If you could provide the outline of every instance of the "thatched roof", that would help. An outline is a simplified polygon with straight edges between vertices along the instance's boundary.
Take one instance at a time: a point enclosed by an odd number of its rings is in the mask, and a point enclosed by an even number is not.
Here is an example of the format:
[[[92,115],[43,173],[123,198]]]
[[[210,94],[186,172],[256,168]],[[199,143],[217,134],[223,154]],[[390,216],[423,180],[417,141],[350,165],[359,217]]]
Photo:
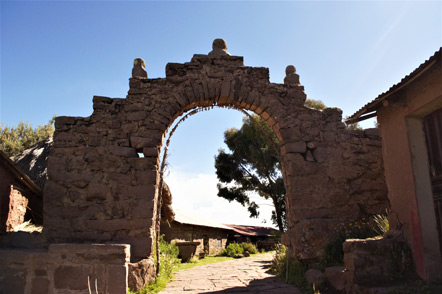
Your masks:
[[[53,144],[53,137],[52,136],[42,141],[38,142],[14,157],[12,159],[19,168],[38,186],[43,190],[47,177],[47,161],[49,156],[50,150]]]
[[[15,163],[2,151],[0,149],[0,165],[4,166],[7,169],[13,174],[16,179],[22,183],[37,195],[41,197],[42,196],[42,192],[40,187],[35,184]]]

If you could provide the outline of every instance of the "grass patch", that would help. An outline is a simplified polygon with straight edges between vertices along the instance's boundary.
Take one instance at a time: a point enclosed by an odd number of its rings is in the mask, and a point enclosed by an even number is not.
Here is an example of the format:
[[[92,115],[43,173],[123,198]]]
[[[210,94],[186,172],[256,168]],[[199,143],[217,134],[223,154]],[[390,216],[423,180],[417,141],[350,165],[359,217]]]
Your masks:
[[[234,258],[233,257],[221,256],[208,256],[203,259],[199,259],[198,261],[191,263],[182,263],[178,264],[175,268],[175,271],[178,271],[195,267],[196,266],[207,265],[205,264],[216,263],[221,262],[229,260],[234,260]]]
[[[165,288],[167,284],[172,278],[175,271],[176,267],[179,263],[178,255],[179,251],[175,243],[170,243],[162,239],[164,238],[162,234],[159,241],[160,261],[160,265],[161,263],[159,274],[157,278],[143,289],[139,291],[134,291],[128,290],[128,294],[135,294],[158,293]],[[154,254],[155,264],[156,262],[156,257]]]

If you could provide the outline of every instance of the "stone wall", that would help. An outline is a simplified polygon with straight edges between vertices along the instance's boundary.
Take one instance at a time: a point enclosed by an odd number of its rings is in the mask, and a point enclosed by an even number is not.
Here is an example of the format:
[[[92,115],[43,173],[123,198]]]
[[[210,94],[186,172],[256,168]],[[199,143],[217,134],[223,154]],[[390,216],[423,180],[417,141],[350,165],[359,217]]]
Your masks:
[[[401,231],[390,231],[386,236],[364,239],[348,239],[343,244],[345,269],[344,273],[346,282],[346,293],[374,293],[367,290],[373,287],[378,288],[394,285],[400,285],[406,283],[406,279],[414,278],[411,251],[407,244]]]
[[[171,63],[166,66],[166,78],[152,79],[145,77],[132,77],[129,82],[130,88],[126,99],[114,99],[96,96],[93,100],[94,113],[89,117],[57,117],[55,125],[54,143],[48,163],[48,180],[45,187],[45,207],[44,232],[49,242],[111,242],[131,243],[133,262],[151,255],[156,211],[159,156],[165,134],[176,118],[185,112],[194,108],[216,106],[249,110],[261,116],[273,129],[280,140],[284,181],[287,189],[287,213],[291,253],[303,259],[314,259],[319,257],[324,244],[349,222],[372,213],[382,212],[388,206],[383,174],[379,135],[375,130],[357,131],[346,130],[342,120],[342,111],[333,107],[320,111],[304,107],[306,96],[293,67],[288,70],[284,84],[269,83],[269,69],[243,66],[243,57],[223,55],[194,55],[190,63],[179,64]],[[138,158],[138,153],[143,153],[143,158]]]
[[[96,289],[99,293],[126,293],[128,282],[129,245],[123,244],[51,244],[48,250],[4,249],[0,249],[0,293],[5,294],[18,293],[31,294],[45,294],[49,293],[58,294],[89,293],[88,278],[90,282],[90,288],[94,294]]]

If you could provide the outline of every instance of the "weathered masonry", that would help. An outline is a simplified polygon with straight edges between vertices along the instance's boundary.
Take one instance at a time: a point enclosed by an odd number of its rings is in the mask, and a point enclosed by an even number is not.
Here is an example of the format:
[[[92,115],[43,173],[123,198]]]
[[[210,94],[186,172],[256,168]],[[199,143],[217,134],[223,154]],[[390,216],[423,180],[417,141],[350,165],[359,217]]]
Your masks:
[[[200,107],[220,106],[248,110],[260,115],[273,129],[281,142],[282,170],[287,192],[288,239],[292,249],[291,254],[305,260],[319,259],[326,242],[334,237],[350,222],[385,210],[388,205],[383,170],[380,135],[376,129],[360,130],[347,130],[342,120],[342,111],[334,107],[318,111],[304,106],[306,95],[293,66],[287,68],[284,84],[269,83],[269,69],[244,66],[242,57],[229,55],[223,40],[215,40],[213,51],[207,55],[194,55],[190,62],[182,64],[170,63],[166,65],[166,78],[148,79],[141,59],[136,60],[126,99],[115,99],[97,96],[93,98],[94,113],[88,117],[57,117],[54,142],[48,164],[48,178],[44,192],[44,234],[46,245],[60,243],[114,243],[130,245],[130,259],[133,264],[151,256],[155,231],[154,223],[157,212],[160,152],[165,135],[175,119],[187,111]],[[49,279],[49,286],[67,291],[69,282],[63,282],[60,289],[50,269],[38,279]],[[82,270],[87,271],[95,265],[83,265]]]

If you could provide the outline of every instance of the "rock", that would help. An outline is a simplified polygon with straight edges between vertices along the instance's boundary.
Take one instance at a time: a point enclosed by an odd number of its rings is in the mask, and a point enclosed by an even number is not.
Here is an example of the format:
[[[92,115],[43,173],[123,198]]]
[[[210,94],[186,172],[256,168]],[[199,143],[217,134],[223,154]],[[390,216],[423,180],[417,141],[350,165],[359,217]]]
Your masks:
[[[145,69],[145,61],[141,58],[136,58],[134,61],[134,65],[132,71],[132,77],[141,77],[148,78],[147,73]]]
[[[345,271],[345,267],[340,266],[336,266],[334,267],[330,267],[325,269],[325,275],[329,284],[335,289],[340,291],[345,289],[346,283]]]
[[[305,160],[311,162],[315,162],[315,160],[313,156],[311,151],[309,150],[308,150],[305,156]]]
[[[251,254],[247,251],[244,251],[243,254],[244,257],[249,257],[250,255]]]
[[[290,86],[300,86],[299,76],[300,75],[296,74],[296,67],[292,65],[290,65],[286,67],[286,76],[284,79],[284,84]]]
[[[306,271],[305,275],[306,279],[309,284],[313,284],[318,285],[322,283],[323,281],[324,276],[322,272],[320,270],[316,269],[310,269]]]
[[[144,288],[147,284],[155,278],[155,265],[153,259],[149,258],[150,259],[144,259],[136,263],[128,263],[128,285],[130,289],[135,290],[140,290]]]
[[[232,257],[236,259],[242,258],[245,256],[242,254],[236,254]]]
[[[215,39],[213,42],[212,46],[213,50],[208,54],[210,57],[227,56],[230,56],[230,53],[226,51],[227,49],[227,45],[225,40],[223,39]]]

